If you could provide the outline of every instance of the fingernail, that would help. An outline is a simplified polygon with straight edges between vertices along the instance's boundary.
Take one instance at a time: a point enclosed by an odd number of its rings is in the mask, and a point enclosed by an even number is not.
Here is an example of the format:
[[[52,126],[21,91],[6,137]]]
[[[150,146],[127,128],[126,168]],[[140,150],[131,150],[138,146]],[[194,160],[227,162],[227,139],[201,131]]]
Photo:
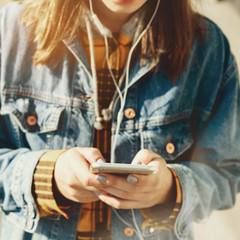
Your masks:
[[[127,181],[133,183],[135,183],[139,180],[137,178],[131,175],[130,175],[127,177]]]
[[[106,162],[102,159],[100,157],[97,161],[97,163],[104,163]]]
[[[107,181],[106,177],[101,175],[97,175],[96,180],[98,180],[100,182],[105,183]]]

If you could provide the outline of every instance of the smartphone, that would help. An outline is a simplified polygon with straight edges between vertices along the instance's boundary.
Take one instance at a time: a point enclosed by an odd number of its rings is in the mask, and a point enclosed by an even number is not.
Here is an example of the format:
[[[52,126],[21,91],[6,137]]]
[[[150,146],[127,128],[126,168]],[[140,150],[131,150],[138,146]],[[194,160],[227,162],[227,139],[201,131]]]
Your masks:
[[[103,173],[122,174],[129,174],[133,173],[138,174],[151,174],[154,170],[155,169],[154,166],[144,165],[122,164],[124,163],[100,163],[96,162],[90,165],[90,172],[93,173]]]

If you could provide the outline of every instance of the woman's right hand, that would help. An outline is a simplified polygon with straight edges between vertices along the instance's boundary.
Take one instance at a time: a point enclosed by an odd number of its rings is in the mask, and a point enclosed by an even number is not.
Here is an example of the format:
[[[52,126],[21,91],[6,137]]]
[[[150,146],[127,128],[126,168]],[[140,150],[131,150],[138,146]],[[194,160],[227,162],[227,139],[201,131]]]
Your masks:
[[[96,192],[101,191],[95,187],[91,186],[91,182],[96,182],[96,175],[89,172],[89,168],[91,163],[95,162],[99,159],[103,159],[103,157],[98,149],[94,148],[86,148],[74,147],[61,154],[57,161],[55,166],[54,177],[57,189],[64,197],[70,200],[81,203],[90,202],[99,200]]]

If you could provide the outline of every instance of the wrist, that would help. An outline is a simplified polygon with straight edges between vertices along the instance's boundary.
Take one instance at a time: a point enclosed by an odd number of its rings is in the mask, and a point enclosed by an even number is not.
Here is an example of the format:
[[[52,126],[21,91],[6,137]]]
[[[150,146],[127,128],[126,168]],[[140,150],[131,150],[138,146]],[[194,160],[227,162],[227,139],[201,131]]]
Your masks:
[[[167,168],[167,177],[165,179],[167,180],[164,183],[164,184],[166,188],[166,192],[165,199],[162,200],[164,201],[160,203],[164,204],[175,203],[177,194],[177,189],[176,185],[175,174],[174,174],[172,169],[171,168]]]

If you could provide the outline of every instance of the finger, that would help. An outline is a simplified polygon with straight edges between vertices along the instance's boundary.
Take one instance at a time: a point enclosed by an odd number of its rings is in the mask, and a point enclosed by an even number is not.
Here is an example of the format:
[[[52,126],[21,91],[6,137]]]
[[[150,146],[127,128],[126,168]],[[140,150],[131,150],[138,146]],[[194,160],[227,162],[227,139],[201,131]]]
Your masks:
[[[97,182],[94,186],[101,189],[105,191],[107,191],[108,188],[113,188],[128,192],[134,192],[141,191],[141,182],[139,182],[139,184],[136,182],[134,183],[127,181],[127,176],[122,177],[110,174],[97,174],[95,180],[96,178]],[[138,179],[137,180],[138,182]]]
[[[149,204],[145,202],[142,202],[138,200],[134,201],[135,200],[128,200],[117,198],[113,196],[105,194],[101,194],[98,196],[100,200],[104,202],[108,205],[114,208],[119,209],[136,209],[149,207]]]
[[[162,159],[156,158],[156,159],[151,161],[148,165],[154,166],[154,170],[155,169],[153,173],[145,175],[142,174],[138,175],[133,174],[134,177],[138,178],[138,182],[141,186],[143,192],[151,191],[155,192],[158,187],[159,186],[160,186],[163,179],[162,178],[166,170],[166,163],[164,159]]]
[[[132,162],[132,164],[141,164],[146,165],[153,160],[157,158],[160,159],[161,159],[163,158],[159,155],[150,150],[144,149],[142,150],[141,150],[137,153]]]
[[[87,200],[85,199],[89,199],[89,201],[97,200],[97,198],[95,192],[100,192],[100,189],[94,187],[84,186],[77,178],[76,180],[73,178],[69,178],[69,180],[67,179],[64,180],[66,181],[60,181],[59,186],[60,184],[61,188],[60,190],[59,187],[56,186],[59,192],[66,198],[74,201],[81,202],[86,202]]]
[[[153,184],[151,184],[152,180],[149,180],[150,176],[138,174],[139,175],[130,175],[127,177],[120,177],[110,174],[98,174],[100,175],[96,175],[96,179],[98,182],[95,186],[93,182],[93,185],[96,187],[106,192],[114,194],[113,193],[111,189],[113,189],[118,190],[129,193],[144,193],[149,192],[155,189]],[[131,182],[128,180],[131,176],[132,177],[137,180],[135,181],[137,182]]]
[[[108,187],[104,189],[106,194],[111,195],[118,198],[125,200],[129,200],[136,201],[146,199],[146,195],[147,197],[149,194],[149,192],[144,193],[140,192],[129,192],[121,190],[112,187]]]
[[[99,151],[96,149],[93,150],[89,148],[82,149],[78,148],[74,148],[70,156],[69,154],[69,159],[71,159],[71,169],[73,170],[74,174],[78,180],[77,185],[80,187],[84,186],[87,189],[92,191],[96,191],[96,188],[92,188],[92,187],[97,184],[93,184],[95,180],[95,174],[90,173],[89,168],[90,165],[86,158],[87,157],[91,157],[91,155],[94,159],[94,155],[99,157]],[[79,181],[83,184],[79,185]]]
[[[78,151],[81,155],[83,155],[86,160],[91,164],[97,161],[98,159],[102,159],[104,162],[104,159],[100,151],[96,148],[75,148],[77,152]]]
[[[153,160],[152,160],[148,165],[154,166],[155,171],[153,173],[145,175],[143,174],[137,174],[139,175],[133,174],[129,175],[127,179],[128,181],[132,179],[130,178],[133,178],[133,180],[137,179],[137,185],[138,183],[141,187],[142,192],[145,192],[156,191],[157,186],[158,187],[162,180],[161,181],[161,176],[163,175],[166,170],[166,163],[164,159],[158,159],[160,158]]]
[[[87,160],[85,158],[83,154],[82,154],[74,148],[75,149],[71,149],[64,153],[65,154],[64,158],[59,159],[59,161],[63,161],[68,162],[60,168],[62,168],[62,172],[64,175],[64,184],[70,188],[74,190],[80,189],[82,190],[86,190],[94,192],[98,190],[92,183],[95,181],[96,183],[95,176],[95,175],[89,172],[89,164]],[[67,174],[65,174],[64,167],[68,168],[71,173]],[[57,166],[58,168],[59,162],[57,160],[56,168]],[[70,166],[67,165],[70,164]]]

